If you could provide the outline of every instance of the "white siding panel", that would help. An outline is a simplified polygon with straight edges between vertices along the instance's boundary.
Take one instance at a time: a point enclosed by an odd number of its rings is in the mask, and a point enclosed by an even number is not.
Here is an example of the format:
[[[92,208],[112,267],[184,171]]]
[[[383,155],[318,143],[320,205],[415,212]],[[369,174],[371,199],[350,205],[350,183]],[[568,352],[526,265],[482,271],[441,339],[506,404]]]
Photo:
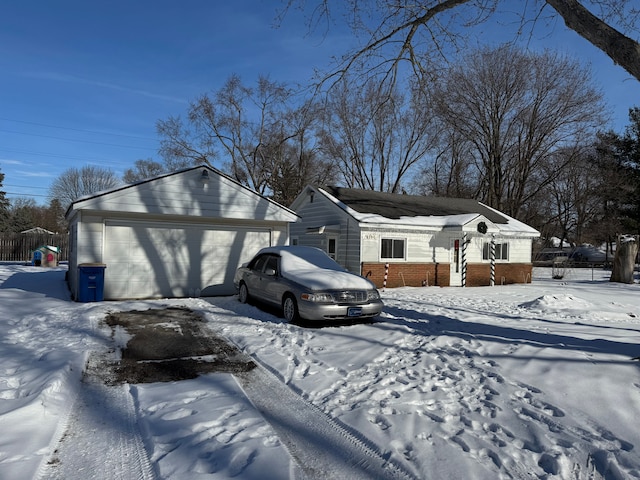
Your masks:
[[[361,236],[361,257],[363,262],[380,262],[380,252],[381,232],[362,231]]]
[[[346,269],[355,273],[360,274],[360,230],[357,221],[345,212],[339,209],[323,195],[315,194],[311,203],[309,195],[298,203],[297,212],[303,220],[290,225],[290,235],[298,240],[299,245],[311,246],[327,251],[327,243],[329,235],[337,239],[336,249],[336,261]],[[330,231],[321,234],[308,232],[308,230],[323,226],[331,227]]]
[[[469,238],[469,244],[466,250],[466,258],[468,263],[479,263],[483,261],[483,246],[485,242],[491,242],[491,236],[473,236]]]
[[[89,262],[102,262],[103,240],[103,223],[100,217],[85,215],[78,227],[78,236],[76,245],[77,259],[79,264]]]
[[[79,202],[74,208],[91,210],[142,214],[188,216],[207,218],[247,219],[281,221],[287,222],[297,220],[296,215],[250,190],[212,172],[209,181],[205,183],[200,178],[201,169],[196,169],[144,183],[133,185]]]
[[[271,229],[271,245],[289,245],[289,230],[288,225],[275,226],[275,224]],[[253,254],[257,253],[257,248]]]
[[[450,233],[440,232],[432,235],[429,241],[430,248],[434,253],[435,258],[434,262],[439,263],[446,263],[450,262],[450,251],[451,239],[452,237]]]
[[[405,259],[385,260],[392,262],[428,263],[437,262],[448,262],[449,239],[449,235],[440,233],[427,233],[405,228],[395,228],[386,226],[385,228],[373,228],[362,231],[362,262],[379,262],[384,260],[380,258],[381,250],[381,242],[382,238],[386,238],[401,239],[405,240]]]
[[[531,263],[532,247],[532,242],[531,238],[518,238],[508,237],[503,239],[503,242],[509,243],[509,263]]]

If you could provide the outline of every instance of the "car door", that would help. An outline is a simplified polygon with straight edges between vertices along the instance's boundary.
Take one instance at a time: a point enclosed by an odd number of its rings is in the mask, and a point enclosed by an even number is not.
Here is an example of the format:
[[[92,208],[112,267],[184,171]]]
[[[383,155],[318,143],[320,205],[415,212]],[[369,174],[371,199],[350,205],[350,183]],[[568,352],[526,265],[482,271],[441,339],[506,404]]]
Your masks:
[[[282,300],[282,296],[286,287],[286,282],[281,275],[280,266],[280,257],[276,255],[270,255],[265,264],[263,275],[263,287],[265,294],[265,299],[273,304],[280,305]]]
[[[268,255],[261,255],[255,259],[248,265],[246,273],[243,278],[247,286],[250,295],[255,298],[261,299],[265,299],[265,295],[263,289],[263,284],[262,279],[264,267],[268,258]]]

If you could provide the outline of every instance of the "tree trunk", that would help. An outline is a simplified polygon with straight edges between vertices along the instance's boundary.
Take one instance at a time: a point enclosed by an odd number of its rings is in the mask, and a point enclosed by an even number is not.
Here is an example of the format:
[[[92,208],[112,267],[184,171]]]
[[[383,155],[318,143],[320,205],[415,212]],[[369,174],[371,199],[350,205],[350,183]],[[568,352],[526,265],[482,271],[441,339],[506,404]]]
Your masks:
[[[618,238],[611,276],[610,279],[611,282],[626,283],[630,284],[634,282],[634,276],[635,262],[638,251],[638,243],[640,239],[637,237],[629,237],[625,239],[621,237]]]

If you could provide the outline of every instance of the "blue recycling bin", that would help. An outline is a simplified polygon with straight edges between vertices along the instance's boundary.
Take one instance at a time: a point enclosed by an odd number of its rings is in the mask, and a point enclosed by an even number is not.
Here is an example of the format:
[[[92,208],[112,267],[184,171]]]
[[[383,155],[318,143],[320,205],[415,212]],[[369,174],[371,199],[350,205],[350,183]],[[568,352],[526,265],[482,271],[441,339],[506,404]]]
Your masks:
[[[93,263],[88,264],[82,264],[78,265],[78,296],[77,300],[80,302],[96,302],[103,301],[104,293],[104,273],[106,266],[105,264]]]

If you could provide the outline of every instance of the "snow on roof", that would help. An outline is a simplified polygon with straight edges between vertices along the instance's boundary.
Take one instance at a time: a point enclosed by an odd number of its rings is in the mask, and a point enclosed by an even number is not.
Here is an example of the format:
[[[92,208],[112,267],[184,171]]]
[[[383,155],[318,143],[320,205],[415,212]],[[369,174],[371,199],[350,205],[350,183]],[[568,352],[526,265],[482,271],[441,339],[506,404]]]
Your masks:
[[[19,232],[22,234],[45,234],[54,235],[54,232],[48,230],[41,227],[35,227],[30,229],[29,229]]]
[[[539,236],[539,232],[533,228],[486,205],[476,200],[391,194],[379,192],[371,192],[362,190],[331,187],[317,189],[331,201],[361,223],[376,224],[387,224],[411,226],[418,226],[440,230],[444,228],[462,227],[481,217],[496,225],[502,235],[525,235],[535,237]]]
[[[540,232],[528,225],[516,219],[503,214],[508,220],[505,225],[499,225],[500,231],[503,234],[507,234],[520,235],[525,234],[529,236],[538,237],[540,236]],[[487,209],[493,210],[497,212],[498,211],[488,206],[484,205]]]

